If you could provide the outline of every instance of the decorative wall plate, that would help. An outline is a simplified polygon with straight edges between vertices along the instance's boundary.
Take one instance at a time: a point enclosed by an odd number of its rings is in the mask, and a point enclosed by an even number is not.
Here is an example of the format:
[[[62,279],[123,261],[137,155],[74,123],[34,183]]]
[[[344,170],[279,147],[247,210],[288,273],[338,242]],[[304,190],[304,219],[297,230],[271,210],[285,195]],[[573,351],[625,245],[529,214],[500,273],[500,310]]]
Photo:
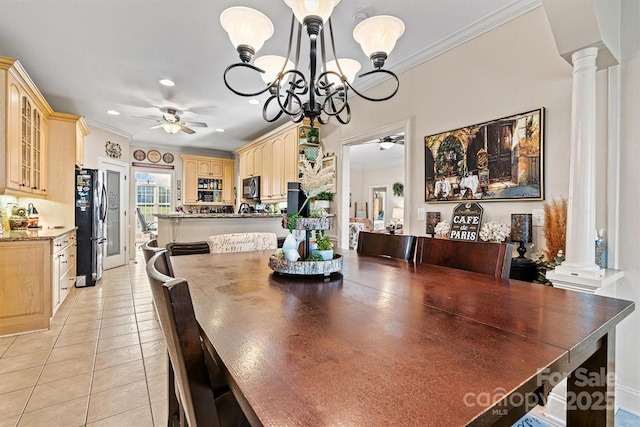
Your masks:
[[[145,152],[142,150],[135,150],[133,154],[133,156],[137,161],[141,161],[145,160],[146,156]]]
[[[161,157],[161,155],[159,151],[155,150],[149,150],[147,153],[147,158],[150,162],[154,163],[158,163],[160,161]]]
[[[174,156],[170,153],[165,153],[162,158],[164,162],[169,164],[173,162],[174,160]]]

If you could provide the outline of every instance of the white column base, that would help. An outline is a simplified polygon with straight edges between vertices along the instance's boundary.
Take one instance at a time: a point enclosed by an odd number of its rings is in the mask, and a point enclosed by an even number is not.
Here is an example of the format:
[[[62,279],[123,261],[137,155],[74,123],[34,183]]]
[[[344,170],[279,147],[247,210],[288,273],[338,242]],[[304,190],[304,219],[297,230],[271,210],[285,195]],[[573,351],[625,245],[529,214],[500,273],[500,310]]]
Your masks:
[[[579,278],[598,279],[604,277],[605,273],[605,269],[600,268],[595,264],[591,267],[585,268],[584,266],[576,265],[571,265],[564,262],[564,263],[556,267],[555,271],[559,274],[570,276],[574,276]]]
[[[601,269],[602,273],[599,277],[591,277],[583,275],[573,274],[570,268],[561,269],[562,265],[553,270],[546,272],[546,278],[552,282],[553,287],[567,289],[589,293],[595,293],[599,290],[615,283],[624,276],[624,272],[620,270],[608,269]]]

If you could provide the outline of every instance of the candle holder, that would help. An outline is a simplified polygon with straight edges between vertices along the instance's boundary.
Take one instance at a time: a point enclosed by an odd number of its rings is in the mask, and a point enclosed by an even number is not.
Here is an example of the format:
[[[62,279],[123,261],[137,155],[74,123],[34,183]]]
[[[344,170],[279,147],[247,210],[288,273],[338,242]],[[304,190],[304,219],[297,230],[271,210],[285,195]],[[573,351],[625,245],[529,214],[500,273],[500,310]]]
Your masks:
[[[532,214],[511,214],[511,227],[510,240],[519,243],[517,250],[519,256],[513,259],[513,262],[520,263],[531,263],[533,261],[526,257],[525,254],[527,250],[524,244],[532,242],[532,234],[533,229],[532,224]]]
[[[434,237],[435,233],[435,227],[441,220],[441,213],[439,212],[427,212],[426,215],[426,233],[431,235],[431,237]]]

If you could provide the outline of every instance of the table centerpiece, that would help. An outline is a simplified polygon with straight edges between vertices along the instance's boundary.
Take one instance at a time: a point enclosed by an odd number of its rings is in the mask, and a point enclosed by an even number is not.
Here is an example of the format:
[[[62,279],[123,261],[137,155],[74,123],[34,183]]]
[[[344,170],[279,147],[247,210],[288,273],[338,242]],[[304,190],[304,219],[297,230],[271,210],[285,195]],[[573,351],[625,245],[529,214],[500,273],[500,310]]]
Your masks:
[[[296,213],[289,213],[283,217],[283,227],[288,228],[290,233],[285,240],[282,249],[278,249],[269,259],[269,266],[272,270],[285,274],[312,275],[328,275],[342,269],[342,257],[332,252],[333,246],[325,232],[333,226],[333,218],[328,216],[325,210],[319,207],[312,208],[308,217],[301,215],[308,203],[316,196],[321,193],[326,192],[333,187],[334,171],[332,166],[323,168],[320,161],[312,162],[303,158],[301,168],[302,175],[299,179],[301,189],[305,196],[305,200]],[[322,159],[322,151],[321,147],[317,157]],[[331,256],[327,253],[331,249]],[[311,242],[315,237],[315,243]]]

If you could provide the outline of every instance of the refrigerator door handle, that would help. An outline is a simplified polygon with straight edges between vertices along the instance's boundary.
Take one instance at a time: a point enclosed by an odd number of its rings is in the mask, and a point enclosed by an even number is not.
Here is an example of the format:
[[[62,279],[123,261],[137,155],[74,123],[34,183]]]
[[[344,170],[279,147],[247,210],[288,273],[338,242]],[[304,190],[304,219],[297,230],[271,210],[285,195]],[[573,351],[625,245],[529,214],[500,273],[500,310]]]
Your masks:
[[[106,190],[104,185],[103,185],[101,190],[102,194],[102,202],[100,208],[100,219],[101,221],[105,221],[107,213],[107,195]]]

